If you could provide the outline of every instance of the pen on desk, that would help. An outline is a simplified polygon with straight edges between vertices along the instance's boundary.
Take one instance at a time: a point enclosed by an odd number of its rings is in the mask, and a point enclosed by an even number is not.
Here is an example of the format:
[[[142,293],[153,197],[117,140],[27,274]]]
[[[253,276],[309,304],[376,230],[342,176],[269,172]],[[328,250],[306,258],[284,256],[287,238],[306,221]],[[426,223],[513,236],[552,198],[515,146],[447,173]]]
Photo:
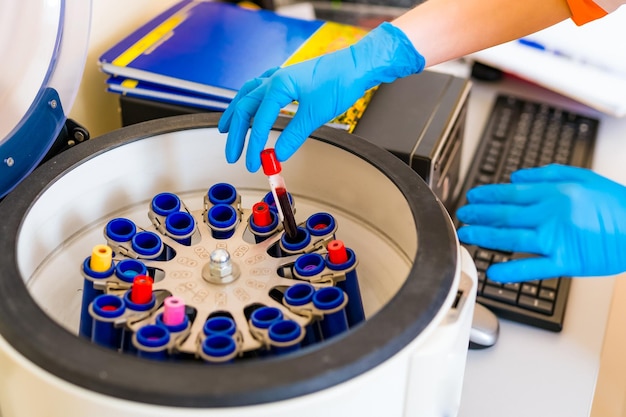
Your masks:
[[[550,48],[542,43],[526,38],[521,38],[517,40],[519,44],[528,47],[541,51],[548,53],[568,59],[575,59],[574,57],[562,51],[555,49]]]
[[[576,53],[553,47],[529,38],[521,38],[517,40],[517,44],[524,46],[562,58],[569,60],[582,66],[586,65],[608,73],[617,73],[622,76],[626,76],[626,68],[620,68],[617,63],[609,64],[605,62],[598,62],[597,58],[593,59],[587,56],[577,55]]]

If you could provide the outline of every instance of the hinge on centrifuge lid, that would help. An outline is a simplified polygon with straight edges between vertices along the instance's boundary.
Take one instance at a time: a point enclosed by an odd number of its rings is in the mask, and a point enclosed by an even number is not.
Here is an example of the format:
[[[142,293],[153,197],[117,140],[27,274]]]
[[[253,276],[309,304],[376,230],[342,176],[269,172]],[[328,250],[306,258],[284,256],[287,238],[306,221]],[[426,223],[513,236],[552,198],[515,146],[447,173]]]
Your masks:
[[[76,145],[76,144],[84,142],[90,139],[90,135],[87,129],[72,119],[68,118],[65,122],[63,127],[46,155],[43,159],[41,163],[45,162],[64,151]]]

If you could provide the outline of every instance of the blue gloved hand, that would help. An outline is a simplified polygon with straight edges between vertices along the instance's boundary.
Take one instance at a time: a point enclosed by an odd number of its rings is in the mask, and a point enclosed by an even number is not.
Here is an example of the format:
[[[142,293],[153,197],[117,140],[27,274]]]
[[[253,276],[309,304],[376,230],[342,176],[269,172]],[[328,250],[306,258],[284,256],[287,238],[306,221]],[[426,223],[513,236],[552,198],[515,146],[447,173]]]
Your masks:
[[[520,170],[511,175],[511,184],[496,184],[476,187],[467,193],[469,204],[457,210],[457,219],[468,225],[458,229],[458,237],[462,242],[498,250],[533,253],[540,256],[495,264],[488,269],[487,274],[494,281],[511,282],[562,276],[593,276],[610,275],[626,271],[626,187],[585,169],[559,165],[549,165],[544,167]]]
[[[390,82],[398,78],[421,72],[426,62],[402,31],[389,23],[383,23],[350,47],[303,62],[286,67],[269,70],[263,75],[244,84],[219,121],[218,128],[221,133],[228,132],[226,148],[226,160],[231,163],[236,162],[242,154],[246,134],[254,117],[247,150],[246,165],[249,171],[254,172],[260,168],[260,153],[264,148],[270,131],[281,109],[293,101],[298,101],[298,110],[278,139],[275,148],[277,158],[281,161],[288,159],[315,129],[344,112],[369,89],[383,82]]]

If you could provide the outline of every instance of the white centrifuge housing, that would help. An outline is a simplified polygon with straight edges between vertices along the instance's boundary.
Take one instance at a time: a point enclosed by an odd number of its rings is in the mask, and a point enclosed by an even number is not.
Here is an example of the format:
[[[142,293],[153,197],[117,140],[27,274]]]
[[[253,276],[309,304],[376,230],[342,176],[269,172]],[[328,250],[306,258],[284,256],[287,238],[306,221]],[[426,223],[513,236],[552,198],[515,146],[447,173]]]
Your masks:
[[[66,28],[68,16],[89,15],[87,1],[28,1],[19,6],[2,3],[2,28],[22,28],[8,16],[54,23],[56,37],[41,53],[51,59],[45,66],[2,41],[4,55],[22,63],[13,73],[33,74],[20,92],[17,84],[1,88],[23,114],[2,118],[0,191],[7,196],[0,203],[0,396],[1,417],[62,416],[337,416],[354,415],[399,416],[454,416],[458,409],[475,295],[476,276],[473,264],[458,243],[452,222],[440,202],[418,175],[391,154],[351,134],[324,127],[315,132],[296,155],[283,165],[283,174],[296,206],[296,219],[300,222],[320,211],[332,213],[338,224],[336,235],[359,256],[357,271],[367,320],[334,337],[282,355],[264,355],[215,365],[191,360],[152,360],[102,347],[77,334],[83,285],[81,265],[94,246],[104,242],[103,228],[112,217],[126,217],[147,230],[152,226],[146,212],[152,198],[163,191],[178,194],[191,211],[202,210],[205,191],[215,183],[231,183],[241,195],[241,205],[246,211],[270,189],[263,173],[249,174],[242,163],[226,164],[224,156],[225,137],[217,131],[218,114],[203,114],[164,119],[125,128],[70,148],[33,171],[60,130],[74,95],[62,92],[83,66],[64,56],[66,37],[77,38],[77,32]],[[204,240],[193,249],[199,254],[225,247],[243,274],[234,282],[215,284],[197,280],[204,297],[195,301],[210,309],[233,297],[243,306],[269,297],[266,282],[277,277],[282,258],[260,253],[254,241],[220,241]],[[288,121],[280,119],[270,133],[271,144]],[[2,40],[32,36],[25,29],[9,35],[4,31]],[[184,275],[167,268],[163,282],[172,282]],[[199,255],[194,265],[207,261]]]

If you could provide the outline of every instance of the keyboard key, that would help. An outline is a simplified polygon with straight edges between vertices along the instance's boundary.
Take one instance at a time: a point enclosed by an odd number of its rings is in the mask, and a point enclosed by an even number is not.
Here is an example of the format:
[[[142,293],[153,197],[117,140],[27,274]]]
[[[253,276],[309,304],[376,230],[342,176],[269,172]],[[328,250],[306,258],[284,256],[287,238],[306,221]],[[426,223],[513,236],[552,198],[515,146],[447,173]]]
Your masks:
[[[556,292],[553,290],[546,289],[542,288],[539,292],[539,298],[551,301],[554,301],[556,298]]]
[[[538,288],[536,285],[532,285],[527,283],[523,283],[521,287],[521,291],[522,293],[530,296],[535,297],[538,295]]]
[[[510,257],[506,255],[504,255],[500,253],[497,253],[493,255],[493,263],[499,263],[506,262],[510,260]]]
[[[484,271],[477,271],[478,282],[480,283],[484,283],[486,279],[486,275]]]
[[[495,173],[496,169],[497,168],[495,164],[486,162],[484,163],[483,163],[481,167],[481,171],[484,173],[491,174]]]
[[[552,302],[532,297],[525,295],[520,295],[519,300],[519,305],[526,308],[543,313],[548,314],[552,313],[553,306]]]
[[[492,183],[493,181],[493,175],[483,174],[482,174],[478,176],[478,180],[476,184],[476,185],[480,185]]]
[[[475,264],[477,271],[481,271],[482,272],[486,271],[490,264],[488,261],[481,260],[477,260],[476,259]]]
[[[557,278],[553,278],[551,279],[546,279],[542,281],[541,282],[541,287],[543,288],[555,290],[558,288],[559,283],[559,279]]]
[[[517,292],[508,290],[500,287],[496,287],[492,285],[486,284],[483,290],[483,295],[486,297],[501,301],[512,304],[515,304],[517,300]]]
[[[487,278],[487,284],[488,284],[493,287],[498,287],[498,288],[503,286],[503,284],[499,282],[491,280],[492,279]]]
[[[484,261],[489,262],[491,261],[492,253],[489,251],[478,248],[475,253],[474,256],[475,259]]]

